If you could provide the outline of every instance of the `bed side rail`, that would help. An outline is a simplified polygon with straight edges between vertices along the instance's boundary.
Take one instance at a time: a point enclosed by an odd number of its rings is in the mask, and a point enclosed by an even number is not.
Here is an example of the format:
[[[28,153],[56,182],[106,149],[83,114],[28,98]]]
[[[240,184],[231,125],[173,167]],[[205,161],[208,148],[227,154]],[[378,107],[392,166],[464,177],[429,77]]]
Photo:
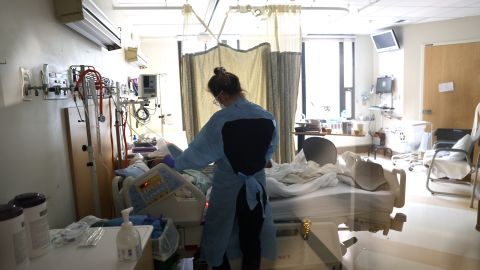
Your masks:
[[[124,198],[125,206],[133,206],[136,214],[150,214],[154,216],[158,216],[163,215],[172,219],[177,223],[192,223],[199,224],[202,220],[205,207],[206,199],[205,195],[196,187],[188,181],[175,170],[163,164],[159,164],[141,176],[137,177],[135,180],[125,179],[122,193]],[[183,196],[177,196],[180,192]]]
[[[391,171],[384,168],[385,178],[391,190],[394,194],[395,195],[394,204],[395,207],[400,208],[404,206],[405,202],[406,180],[406,174],[404,170],[402,169],[395,168]]]

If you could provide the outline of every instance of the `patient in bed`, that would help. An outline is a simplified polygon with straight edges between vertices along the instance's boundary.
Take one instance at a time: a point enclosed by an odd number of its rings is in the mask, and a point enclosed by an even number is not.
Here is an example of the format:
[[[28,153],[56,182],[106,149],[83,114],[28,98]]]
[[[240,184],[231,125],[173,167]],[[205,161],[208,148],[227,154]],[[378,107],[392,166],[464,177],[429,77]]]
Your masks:
[[[330,151],[335,151],[334,155],[326,154],[323,156],[332,156],[328,158],[320,157],[316,152],[314,155],[316,161],[307,159],[303,150],[299,152],[291,163],[278,164],[271,160],[265,171],[266,175],[267,193],[272,199],[277,198],[283,198],[297,196],[313,192],[319,189],[337,186],[339,183],[369,191],[382,190],[386,183],[381,166],[375,163],[362,161],[360,155],[352,152],[344,152],[340,157],[336,158],[336,149],[334,146],[330,148],[320,148]],[[184,178],[188,180],[206,195],[211,187],[213,167],[210,166],[201,170],[185,170],[181,173]],[[161,154],[150,161],[149,167],[153,167],[161,157]],[[313,154],[309,153],[311,159]]]
[[[271,198],[288,197],[297,196],[312,192],[321,188],[336,186],[339,182],[347,185],[370,191],[378,190],[385,186],[386,182],[383,173],[383,168],[379,165],[375,163],[362,161],[360,155],[350,152],[344,152],[334,163],[319,164],[315,161],[306,159],[303,151],[300,151],[291,163],[278,164],[272,161],[272,167],[266,169],[267,191]]]

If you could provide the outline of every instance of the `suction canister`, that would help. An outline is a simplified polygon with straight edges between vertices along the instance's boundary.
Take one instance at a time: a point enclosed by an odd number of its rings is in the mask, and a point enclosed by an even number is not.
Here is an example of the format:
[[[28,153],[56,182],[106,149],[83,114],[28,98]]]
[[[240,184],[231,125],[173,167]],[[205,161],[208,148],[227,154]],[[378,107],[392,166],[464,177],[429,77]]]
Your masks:
[[[29,261],[27,250],[27,240],[23,209],[12,204],[0,204],[0,211],[0,269],[27,269]]]
[[[23,208],[25,218],[28,252],[30,258],[37,257],[47,253],[49,249],[50,238],[49,237],[49,227],[47,217],[47,208],[46,199],[43,194],[35,193],[25,193],[16,196],[11,202],[12,203]]]

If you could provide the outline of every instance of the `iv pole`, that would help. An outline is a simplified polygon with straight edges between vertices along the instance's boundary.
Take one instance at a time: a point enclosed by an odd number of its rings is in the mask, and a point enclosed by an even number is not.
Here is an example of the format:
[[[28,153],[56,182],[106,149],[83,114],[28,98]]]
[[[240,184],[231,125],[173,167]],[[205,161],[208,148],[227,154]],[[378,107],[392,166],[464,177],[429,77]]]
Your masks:
[[[102,217],[99,197],[98,182],[96,171],[96,166],[93,148],[92,142],[91,133],[90,119],[88,109],[89,111],[88,102],[88,92],[89,88],[86,84],[85,76],[82,80],[82,87],[84,96],[83,100],[85,112],[85,117],[87,140],[87,146],[82,146],[82,150],[88,152],[88,158],[87,167],[90,167],[90,175],[93,194],[94,207],[95,211],[95,215],[98,217]],[[82,64],[81,69],[81,73],[85,72],[85,68]]]
[[[116,165],[117,163],[117,168],[121,168],[122,162],[122,156],[120,132],[120,126],[124,124],[119,121],[121,108],[120,105],[120,84],[118,81],[116,84],[117,93],[116,91],[117,98],[117,102],[115,104],[115,128],[116,132],[117,152],[117,158]]]

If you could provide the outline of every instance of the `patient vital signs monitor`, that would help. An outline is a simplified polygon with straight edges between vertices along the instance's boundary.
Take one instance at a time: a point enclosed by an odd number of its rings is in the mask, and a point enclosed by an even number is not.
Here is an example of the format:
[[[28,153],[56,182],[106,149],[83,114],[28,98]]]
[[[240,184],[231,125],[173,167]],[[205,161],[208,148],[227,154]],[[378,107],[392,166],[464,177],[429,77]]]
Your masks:
[[[157,97],[158,88],[159,84],[159,75],[157,74],[141,74],[138,81],[139,87],[138,93],[139,97],[146,98],[153,98]]]

